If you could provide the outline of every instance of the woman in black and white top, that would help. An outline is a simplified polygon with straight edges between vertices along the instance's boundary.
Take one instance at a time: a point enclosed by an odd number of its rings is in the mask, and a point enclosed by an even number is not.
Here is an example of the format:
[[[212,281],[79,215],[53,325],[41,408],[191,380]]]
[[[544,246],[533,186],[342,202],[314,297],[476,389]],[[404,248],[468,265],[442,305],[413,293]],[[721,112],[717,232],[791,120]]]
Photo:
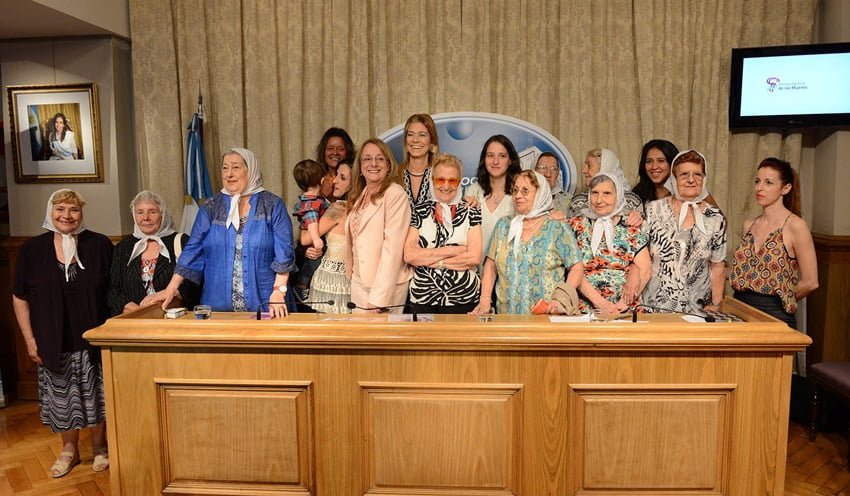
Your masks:
[[[414,267],[414,275],[410,287],[410,302],[419,313],[451,313],[464,314],[476,307],[480,293],[480,281],[476,268],[480,262],[482,247],[481,209],[477,207],[470,207],[462,198],[460,183],[462,166],[459,160],[452,155],[442,154],[435,159],[432,168],[430,191],[430,199],[415,206],[411,216],[411,222],[404,248],[404,260]]]

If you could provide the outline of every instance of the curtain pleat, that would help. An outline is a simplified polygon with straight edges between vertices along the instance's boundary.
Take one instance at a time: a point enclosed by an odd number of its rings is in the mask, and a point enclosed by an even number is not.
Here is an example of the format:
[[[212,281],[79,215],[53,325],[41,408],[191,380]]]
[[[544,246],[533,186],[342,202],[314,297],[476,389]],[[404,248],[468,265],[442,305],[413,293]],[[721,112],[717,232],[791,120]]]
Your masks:
[[[344,126],[358,143],[404,121],[413,112],[490,111],[527,120],[558,136],[580,164],[589,149],[605,147],[615,150],[631,182],[636,181],[640,147],[651,138],[667,138],[683,148],[695,148],[707,155],[711,190],[730,219],[730,240],[737,240],[742,217],[754,212],[750,183],[758,160],[772,154],[799,164],[802,144],[800,134],[772,132],[731,133],[728,128],[729,67],[732,47],[811,43],[818,0],[318,0],[245,0],[228,2],[196,0],[130,0],[134,78],[140,166],[143,185],[161,193],[179,218],[186,125],[196,108],[199,86],[206,105],[205,147],[215,190],[219,184],[218,157],[231,146],[246,146],[257,152],[267,189],[282,195],[290,205],[298,192],[290,171],[298,160],[315,156],[316,145],[327,126]]]

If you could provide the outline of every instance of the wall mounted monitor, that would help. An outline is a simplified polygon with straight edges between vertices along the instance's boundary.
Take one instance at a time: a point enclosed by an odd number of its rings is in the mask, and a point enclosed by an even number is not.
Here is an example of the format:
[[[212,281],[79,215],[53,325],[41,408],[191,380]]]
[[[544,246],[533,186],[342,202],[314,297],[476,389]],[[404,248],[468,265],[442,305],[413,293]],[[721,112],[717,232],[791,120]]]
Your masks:
[[[850,125],[850,43],[739,48],[732,50],[729,113],[729,128],[790,128]]]

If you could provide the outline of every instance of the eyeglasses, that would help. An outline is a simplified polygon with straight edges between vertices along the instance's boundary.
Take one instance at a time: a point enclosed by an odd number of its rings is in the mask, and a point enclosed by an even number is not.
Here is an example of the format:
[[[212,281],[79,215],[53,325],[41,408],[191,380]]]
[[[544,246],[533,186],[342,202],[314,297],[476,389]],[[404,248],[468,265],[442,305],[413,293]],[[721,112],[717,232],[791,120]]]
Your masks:
[[[435,186],[439,187],[443,186],[447,186],[451,188],[455,188],[459,185],[460,181],[458,178],[434,177],[433,180]]]
[[[528,187],[524,187],[520,188],[514,187],[511,191],[512,196],[513,195],[519,194],[522,196],[528,196],[534,194],[536,194],[536,189],[533,189]]]
[[[679,180],[693,180],[697,182],[701,182],[704,180],[705,174],[701,172],[684,172],[677,175],[676,178]]]
[[[551,166],[536,166],[534,171],[544,174],[547,172],[553,172],[558,171],[558,166],[555,165]]]
[[[382,164],[387,162],[386,158],[382,156],[377,156],[373,157],[369,156],[363,156],[365,157],[361,157],[360,162],[364,164],[367,163],[373,162],[378,164]]]

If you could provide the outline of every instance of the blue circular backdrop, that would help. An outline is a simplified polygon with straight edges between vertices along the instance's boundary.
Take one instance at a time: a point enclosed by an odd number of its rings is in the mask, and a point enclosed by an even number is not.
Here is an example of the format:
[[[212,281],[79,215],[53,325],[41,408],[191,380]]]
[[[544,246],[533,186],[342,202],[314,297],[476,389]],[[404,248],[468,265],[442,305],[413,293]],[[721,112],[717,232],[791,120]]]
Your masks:
[[[464,175],[463,186],[476,182],[476,171],[482,147],[485,141],[493,135],[501,134],[507,136],[513,143],[519,153],[523,169],[533,169],[539,154],[549,151],[557,156],[561,171],[560,177],[562,190],[574,193],[577,172],[576,165],[569,151],[557,138],[534,124],[508,116],[498,114],[475,112],[455,112],[432,115],[436,125],[441,151],[457,156],[462,162]],[[404,141],[403,123],[385,132],[379,136],[390,147],[398,162],[402,161]]]

